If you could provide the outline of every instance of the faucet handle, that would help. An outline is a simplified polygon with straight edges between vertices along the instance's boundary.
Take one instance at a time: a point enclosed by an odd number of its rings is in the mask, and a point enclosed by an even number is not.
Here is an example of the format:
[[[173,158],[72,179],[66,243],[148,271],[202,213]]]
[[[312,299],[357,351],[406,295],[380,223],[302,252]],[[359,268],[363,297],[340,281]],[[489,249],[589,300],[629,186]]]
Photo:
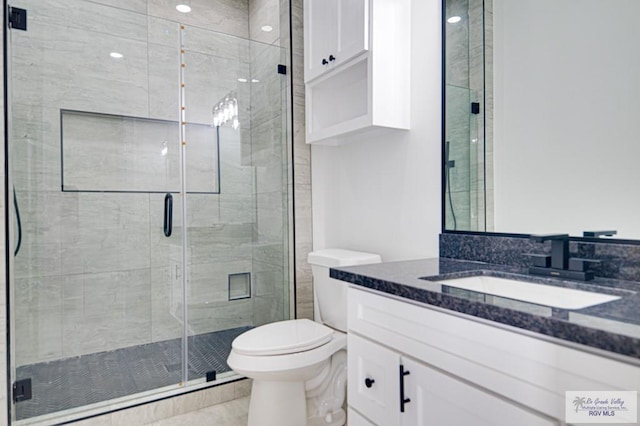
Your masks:
[[[570,235],[566,234],[539,234],[537,235],[530,235],[530,239],[536,242],[543,242],[549,240],[568,240]]]
[[[574,271],[578,271],[582,272],[587,271],[589,266],[601,263],[601,261],[593,259],[575,258],[569,258],[569,270]]]
[[[551,264],[551,257],[552,256],[543,254],[526,253],[524,254],[532,259],[532,265],[536,267],[549,268]]]
[[[602,231],[584,231],[583,233],[583,237],[590,237],[597,238],[601,236],[613,236],[617,234],[617,230],[606,230]]]

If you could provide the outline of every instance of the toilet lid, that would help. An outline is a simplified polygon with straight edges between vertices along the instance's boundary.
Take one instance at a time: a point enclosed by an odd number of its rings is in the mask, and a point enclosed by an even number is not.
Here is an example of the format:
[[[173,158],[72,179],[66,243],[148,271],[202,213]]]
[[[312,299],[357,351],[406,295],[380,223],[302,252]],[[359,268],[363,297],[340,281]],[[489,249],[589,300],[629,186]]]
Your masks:
[[[306,319],[299,319],[277,322],[261,326],[248,331],[235,338],[232,344],[232,349],[238,353],[249,355],[273,355],[286,354],[306,351],[321,346],[330,341],[333,333],[332,329],[319,323]]]

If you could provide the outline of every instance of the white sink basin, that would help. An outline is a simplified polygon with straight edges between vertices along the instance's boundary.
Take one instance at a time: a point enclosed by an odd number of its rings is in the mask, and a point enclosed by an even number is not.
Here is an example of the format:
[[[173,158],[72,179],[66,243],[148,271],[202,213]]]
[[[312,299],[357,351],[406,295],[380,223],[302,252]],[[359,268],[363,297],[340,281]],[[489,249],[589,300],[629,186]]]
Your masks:
[[[475,276],[463,278],[444,280],[438,280],[441,284],[453,287],[521,301],[565,309],[580,309],[620,299],[620,297],[616,296],[554,286],[526,282],[489,276]]]

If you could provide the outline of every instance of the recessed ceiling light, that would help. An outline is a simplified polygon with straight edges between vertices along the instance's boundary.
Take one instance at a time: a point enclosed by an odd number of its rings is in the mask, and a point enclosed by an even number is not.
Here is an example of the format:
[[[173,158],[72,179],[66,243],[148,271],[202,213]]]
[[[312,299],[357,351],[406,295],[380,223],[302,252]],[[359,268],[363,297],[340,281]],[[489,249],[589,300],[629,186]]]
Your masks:
[[[260,81],[257,79],[252,79],[251,82],[253,83],[257,83]]]
[[[123,58],[123,54],[116,52],[111,52],[110,55],[112,58],[118,59]]]
[[[273,29],[273,27],[269,25],[265,25],[261,27],[261,30],[265,32],[271,32]]]
[[[447,21],[448,23],[452,23],[451,24],[460,22],[462,18],[459,16],[453,16],[447,19]]]
[[[237,81],[242,83],[246,83],[248,80],[245,78],[238,78]]]
[[[175,9],[182,13],[187,13],[191,12],[191,8],[189,5],[183,4],[178,4]]]

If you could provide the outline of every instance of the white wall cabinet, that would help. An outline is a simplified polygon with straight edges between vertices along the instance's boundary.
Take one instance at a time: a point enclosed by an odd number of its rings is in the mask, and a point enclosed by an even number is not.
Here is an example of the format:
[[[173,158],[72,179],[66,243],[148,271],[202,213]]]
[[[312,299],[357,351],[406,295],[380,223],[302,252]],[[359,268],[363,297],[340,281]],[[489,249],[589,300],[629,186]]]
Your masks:
[[[509,330],[426,307],[400,301],[359,289],[349,288],[348,317],[349,324],[348,341],[348,403],[351,410],[375,425],[412,425],[465,426],[469,425],[506,426],[548,426],[564,424],[566,402],[564,393],[569,390],[636,390],[640,379],[640,367],[528,336]],[[409,399],[401,413],[401,388],[405,398]],[[401,387],[400,365],[406,373]]]
[[[410,0],[305,0],[304,5],[305,48],[306,136],[307,143],[337,145],[361,135],[385,129],[408,129],[410,125],[410,49],[411,29]]]
[[[323,73],[347,61],[368,49],[369,45],[369,0],[304,0],[304,12],[305,20],[304,31],[306,43],[304,52],[305,70],[305,82],[309,82]]]

